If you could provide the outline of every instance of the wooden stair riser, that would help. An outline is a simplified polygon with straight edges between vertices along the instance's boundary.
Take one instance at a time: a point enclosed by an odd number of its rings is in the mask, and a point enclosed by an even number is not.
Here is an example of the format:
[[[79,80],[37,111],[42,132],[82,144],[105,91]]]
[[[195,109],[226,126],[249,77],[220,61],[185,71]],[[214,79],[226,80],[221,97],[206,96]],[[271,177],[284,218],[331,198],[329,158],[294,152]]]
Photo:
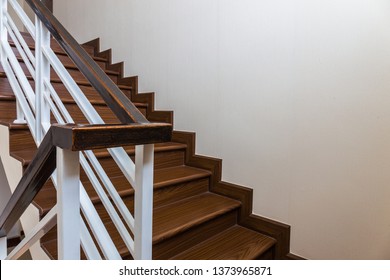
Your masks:
[[[102,103],[104,101],[100,94],[92,87],[90,86],[81,86],[83,85],[79,86],[81,90],[87,98],[87,99]],[[53,84],[52,84],[58,95],[62,100],[74,100],[74,99],[62,83],[55,83]],[[130,94],[130,90],[125,89],[121,89],[123,93],[127,96],[131,95]]]
[[[65,54],[65,52],[62,48],[57,42],[54,38],[51,38],[50,43],[50,47],[54,52],[59,53]],[[26,42],[29,48],[31,49],[35,49],[35,42],[33,38],[32,38],[30,34],[23,32],[21,34]],[[92,56],[94,55],[94,48],[90,46],[84,45],[83,44],[83,48],[87,51],[87,53]],[[12,39],[11,41],[9,37],[9,41],[12,45],[13,44]]]
[[[169,185],[162,187],[155,187],[153,195],[153,203],[154,207],[158,207],[197,195],[201,194],[208,191],[209,183],[208,178],[202,178],[176,184]],[[45,215],[56,203],[56,191],[52,183],[48,182],[40,192],[35,199],[34,202],[40,211],[41,215]],[[134,190],[124,177],[122,182],[114,185],[124,201],[131,211],[133,211],[134,203]],[[101,202],[92,184],[88,182],[83,182],[84,187],[97,208],[101,207]]]
[[[14,101],[1,101],[0,104],[0,118],[4,119],[8,119],[12,120],[16,119],[16,102]]]
[[[256,260],[275,260],[276,256],[275,250],[276,252],[275,246],[273,246],[264,253],[256,258]]]
[[[187,199],[193,196],[199,195],[208,191],[209,181],[206,177],[205,179],[192,180],[187,182],[171,185],[166,186],[161,188],[155,188],[153,194],[153,207],[155,208],[182,200]],[[126,205],[130,210],[131,213],[134,213],[134,194],[121,196]],[[100,203],[96,203],[96,208],[99,209],[103,207]],[[126,192],[126,190],[123,191]]]
[[[73,61],[64,53],[63,52],[59,53],[57,52],[56,54],[58,58],[65,66],[65,67],[70,68],[76,69],[77,68]],[[99,58],[93,57],[94,61],[104,70],[106,69],[107,62],[104,60]],[[13,46],[12,49],[19,62],[23,62],[22,57],[19,52],[17,48]],[[32,54],[35,56],[35,50],[33,49],[31,49]]]
[[[11,154],[13,152],[20,151],[28,149],[29,150],[36,150],[37,148],[34,140],[29,130],[10,130],[10,150]]]
[[[1,97],[0,101],[14,101],[15,100],[15,96],[9,83],[7,78],[4,76],[0,76],[0,91]],[[104,103],[103,99],[97,91],[91,86],[79,85],[80,89],[89,100],[95,101],[100,103]],[[59,97],[64,100],[74,100],[66,88],[62,83],[52,83],[53,88],[55,89]],[[145,103],[136,103],[135,105],[139,106],[140,110],[146,114],[147,106],[149,106]],[[130,89],[125,89],[128,87],[122,87],[121,90],[126,96],[130,96]],[[0,118],[7,118],[7,114],[3,113],[5,111],[0,111]],[[14,115],[16,111],[15,106],[13,103],[9,105],[12,107],[8,110],[14,110],[13,113]],[[32,89],[36,88],[33,80],[29,80]],[[7,106],[7,102],[2,102],[1,106],[3,110]]]
[[[73,103],[66,103],[68,104],[64,104],[67,110],[75,123],[82,124],[89,124],[89,122],[77,104]],[[111,109],[104,105],[93,105],[94,108],[98,113],[105,123],[112,124],[117,124],[121,123],[114,114]],[[55,122],[54,117],[53,117],[51,122]]]
[[[78,84],[89,85],[89,82],[85,77],[78,69],[68,68],[67,70],[70,75]],[[51,80],[54,82],[58,82],[61,80],[60,79],[56,72],[53,68],[51,68],[50,75]],[[24,62],[20,62],[19,64],[21,67],[24,73],[28,78],[32,76],[28,69],[28,68]],[[108,73],[106,74],[116,83],[118,79],[118,74],[114,74]],[[29,79],[32,80],[31,78]]]
[[[184,161],[184,151],[180,150],[176,151],[171,151],[161,152],[155,153],[154,158],[154,163],[155,169],[167,168],[176,166],[183,165]],[[111,177],[119,177],[123,175],[123,173],[115,162],[110,156],[105,158],[100,158],[99,161],[102,166]],[[132,159],[134,162],[134,154],[129,154]]]

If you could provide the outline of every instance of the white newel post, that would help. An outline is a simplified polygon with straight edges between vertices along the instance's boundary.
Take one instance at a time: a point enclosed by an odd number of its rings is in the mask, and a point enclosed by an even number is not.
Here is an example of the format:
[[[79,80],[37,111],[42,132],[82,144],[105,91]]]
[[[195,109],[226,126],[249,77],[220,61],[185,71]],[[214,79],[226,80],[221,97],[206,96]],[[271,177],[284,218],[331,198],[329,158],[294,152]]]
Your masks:
[[[135,159],[136,168],[135,179],[136,184],[135,193],[135,260],[152,260],[152,235],[153,213],[153,176],[154,154],[154,147],[153,143],[148,145],[140,145],[136,146]]]
[[[58,260],[76,260],[80,259],[80,234],[81,230],[80,219],[80,175],[79,152],[75,152],[58,148],[57,149],[57,194],[58,218],[57,222],[58,238]]]
[[[36,97],[35,101],[36,113],[36,126],[35,128],[36,138],[39,143],[41,142],[45,134],[50,127],[50,108],[48,102],[46,101],[44,91],[47,90],[45,86],[45,80],[50,82],[50,64],[48,60],[44,54],[42,50],[45,48],[50,48],[50,33],[39,18],[35,16],[36,37],[35,44],[36,73],[35,82],[35,89]]]
[[[0,260],[4,260],[7,256],[7,237],[5,236],[6,237],[1,237],[0,240]]]

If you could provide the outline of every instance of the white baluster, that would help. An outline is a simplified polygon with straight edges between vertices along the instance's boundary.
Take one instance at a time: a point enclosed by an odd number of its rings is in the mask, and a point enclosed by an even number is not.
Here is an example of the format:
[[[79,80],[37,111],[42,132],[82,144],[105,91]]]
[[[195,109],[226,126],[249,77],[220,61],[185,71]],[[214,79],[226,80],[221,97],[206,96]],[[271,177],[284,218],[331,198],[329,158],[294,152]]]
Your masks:
[[[4,22],[6,20],[7,6],[7,0],[0,0],[1,1],[0,8],[0,38],[1,42],[0,46],[1,52],[1,60],[5,59],[6,58],[4,50],[2,46],[8,39],[8,33],[5,25]]]
[[[18,124],[26,124],[27,122],[21,106],[19,102],[17,100],[16,105],[16,109],[17,113],[16,120],[13,121],[13,123]]]
[[[0,0],[1,1],[0,8],[0,41],[1,39],[0,48],[0,55],[2,64],[4,65],[4,61],[8,60],[7,59],[7,55],[5,50],[3,46],[8,43],[8,31],[6,27],[5,21],[7,20],[7,16],[6,15],[8,11],[8,1],[6,0]],[[24,114],[21,108],[19,103],[17,101],[17,105],[16,109],[17,113],[17,117],[14,123],[19,124],[25,124],[26,122]]]
[[[0,240],[0,260],[4,260],[7,256],[7,237],[5,236],[6,237],[1,237]]]
[[[135,158],[136,166],[136,170],[135,179],[136,181],[135,196],[135,259],[140,260],[152,260],[152,235],[153,213],[153,177],[154,147],[153,143],[148,145],[140,145],[136,146],[136,160]]]
[[[35,47],[36,65],[35,90],[36,96],[35,100],[36,114],[36,130],[35,132],[38,143],[42,141],[46,131],[50,128],[50,107],[47,101],[46,102],[44,91],[46,91],[45,80],[50,80],[50,65],[45,55],[43,55],[43,48],[50,48],[50,33],[44,25],[36,15],[35,21],[36,33]]]
[[[58,246],[58,259],[63,260],[73,260],[80,259],[80,239],[81,229],[80,220],[80,175],[79,152],[74,152],[57,148],[57,202],[58,212],[57,216]]]

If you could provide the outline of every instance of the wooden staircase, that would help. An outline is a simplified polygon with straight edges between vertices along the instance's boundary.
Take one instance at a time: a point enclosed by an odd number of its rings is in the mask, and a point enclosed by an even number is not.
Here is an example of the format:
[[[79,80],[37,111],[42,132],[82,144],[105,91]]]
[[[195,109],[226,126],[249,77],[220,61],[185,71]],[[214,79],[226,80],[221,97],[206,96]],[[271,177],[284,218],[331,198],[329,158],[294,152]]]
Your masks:
[[[250,189],[221,181],[221,160],[195,155],[195,134],[186,132],[174,131],[172,142],[155,144],[154,202],[153,259],[284,259],[289,251],[289,226],[257,216],[252,214],[252,193]],[[123,63],[111,64],[111,50],[100,52],[99,40],[95,40],[82,45],[107,74],[150,121],[173,122],[173,112],[154,111],[154,93],[138,94],[137,77],[123,77]],[[28,127],[24,125],[13,124],[16,114],[16,105],[15,98],[2,68],[0,68],[0,123],[9,127],[10,135],[10,155],[21,162],[24,168],[30,163],[37,149]],[[54,40],[52,40],[52,47],[106,123],[120,123],[101,98]],[[133,189],[106,150],[94,150],[95,155],[104,168],[131,212],[133,212]],[[99,213],[123,258],[127,260],[131,257],[87,177],[81,170],[81,180]],[[53,85],[76,123],[87,123],[82,113],[53,70],[51,76]],[[42,217],[56,204],[56,192],[50,180],[35,198],[34,203]],[[51,258],[57,259],[56,229],[55,228],[41,240],[41,246]],[[134,153],[134,146],[127,146],[126,151],[133,159]],[[35,44],[28,36],[24,35],[31,49]],[[16,48],[13,49],[23,66],[24,66]],[[23,68],[28,77],[27,67]],[[30,77],[30,84],[35,82]]]

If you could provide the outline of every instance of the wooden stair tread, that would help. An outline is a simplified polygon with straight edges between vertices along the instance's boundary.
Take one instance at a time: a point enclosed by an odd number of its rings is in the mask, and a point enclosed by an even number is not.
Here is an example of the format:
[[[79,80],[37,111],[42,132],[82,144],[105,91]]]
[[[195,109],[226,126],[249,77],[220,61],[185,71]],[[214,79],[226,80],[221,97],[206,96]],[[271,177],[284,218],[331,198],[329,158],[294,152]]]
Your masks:
[[[66,52],[65,52],[55,39],[51,39],[51,48],[55,54],[60,55],[65,55],[67,56]],[[35,42],[32,38],[30,34],[23,32],[21,32],[30,50],[35,50]],[[94,48],[91,46],[86,45],[82,45],[82,46],[92,58],[102,61],[107,61],[106,59],[99,57],[95,57],[94,54]],[[9,44],[13,47],[15,47],[15,43],[11,40],[9,40]]]
[[[79,68],[74,64],[72,64],[68,62],[69,63],[62,63],[65,68],[68,69],[78,70]],[[102,70],[108,75],[115,75],[120,76],[120,73],[116,71],[105,69]],[[24,62],[23,58],[19,55],[16,55],[18,62],[23,63],[25,63]],[[97,57],[93,57],[95,61],[96,60],[100,60],[101,59]]]
[[[171,258],[177,260],[218,260],[216,259],[225,260],[254,260],[260,256],[276,244],[276,240],[272,238],[246,228],[236,225],[224,231],[217,235],[212,237],[201,243]]]
[[[92,87],[88,81],[79,80],[75,80],[76,84],[77,84],[80,86],[85,86]],[[118,88],[119,88],[122,90],[130,90],[133,88],[130,86],[117,84]],[[56,78],[51,78],[51,83],[55,83],[62,84],[62,82],[60,79]],[[0,78],[6,78],[6,74],[4,72],[0,71]],[[29,81],[33,81],[34,80],[33,77],[28,74],[26,74],[26,76]]]
[[[206,193],[186,199],[164,206],[158,208],[154,210],[153,237],[153,244],[158,243],[190,228],[205,222],[225,213],[229,212],[240,207],[241,203],[238,201],[211,193]]]
[[[10,154],[11,156],[20,161],[24,167],[27,167],[34,157],[37,149],[33,150],[34,149],[24,149],[26,150],[11,151]]]
[[[93,99],[89,98],[89,102],[93,105],[102,106],[107,106],[107,103],[102,99]],[[75,100],[70,98],[61,98],[62,103],[65,104],[76,104]],[[147,108],[147,104],[145,103],[136,102],[132,102],[136,107],[140,107]]]
[[[211,172],[205,170],[187,166],[176,166],[178,167],[173,167],[155,170],[154,176],[156,177],[155,184],[155,188],[160,188],[169,185],[178,184],[187,181],[208,177],[211,175]]]
[[[176,168],[167,168],[165,172],[170,174],[165,174],[165,178],[171,178],[172,174],[192,176],[199,177],[209,176],[211,173],[203,170],[185,166],[181,166]],[[22,162],[24,166],[29,164],[33,158],[35,154],[37,149],[26,149],[15,151],[11,151],[10,155]],[[166,151],[184,149],[186,145],[178,143],[166,142],[168,143],[161,143],[155,144],[155,152],[162,152]],[[4,124],[11,127],[15,129],[21,129],[28,130],[28,126],[24,124],[12,124],[13,121],[9,120],[9,121],[0,120],[0,124]],[[99,149],[95,154],[98,158],[105,157],[109,157],[110,155],[107,149]],[[129,146],[125,148],[129,155],[133,155],[135,151],[134,146]],[[200,172],[203,175],[196,175]]]
[[[153,214],[153,246],[167,239],[191,229],[192,228],[232,211],[240,207],[241,203],[235,200],[207,192],[203,194],[195,196],[161,207],[155,208]],[[129,253],[124,243],[115,228],[115,227],[111,221],[105,225],[109,232],[113,233],[112,237],[122,257],[126,257]]]
[[[177,184],[210,176],[210,173],[203,170],[185,166],[181,166],[176,168],[168,168],[155,170],[154,175],[154,190],[172,185]],[[56,194],[55,189],[45,186],[38,194],[34,200],[34,204],[39,208],[41,214],[45,213],[51,209],[56,203]],[[128,181],[123,177],[110,177],[111,181],[116,188],[121,197],[133,195],[134,191]],[[92,183],[88,181],[82,181],[83,184],[86,190],[92,190],[93,188]],[[95,203],[99,203],[100,201],[96,194],[90,198]],[[52,182],[48,182],[47,185],[52,186]]]
[[[205,193],[200,195],[196,196],[154,209],[153,224],[153,243],[154,245],[167,239],[175,235],[190,229],[240,207],[241,203],[237,201],[211,193]],[[123,257],[129,254],[129,253],[124,243],[115,228],[115,227],[111,221],[105,224],[107,229],[111,234],[111,237],[116,245],[118,250]],[[56,243],[52,240],[48,240],[42,244],[49,251],[51,256],[56,256]]]
[[[164,143],[159,143],[155,144],[154,150],[155,152],[159,152],[177,150],[185,149],[187,147],[185,144],[174,142],[166,142]],[[93,151],[97,158],[109,157],[110,155],[107,149],[97,149]],[[123,147],[129,155],[133,155],[135,152],[135,146],[133,145],[131,146],[125,146]]]
[[[15,119],[0,119],[0,124],[4,125],[9,127],[10,130],[29,130],[29,128],[27,124],[17,124],[13,123]]]

